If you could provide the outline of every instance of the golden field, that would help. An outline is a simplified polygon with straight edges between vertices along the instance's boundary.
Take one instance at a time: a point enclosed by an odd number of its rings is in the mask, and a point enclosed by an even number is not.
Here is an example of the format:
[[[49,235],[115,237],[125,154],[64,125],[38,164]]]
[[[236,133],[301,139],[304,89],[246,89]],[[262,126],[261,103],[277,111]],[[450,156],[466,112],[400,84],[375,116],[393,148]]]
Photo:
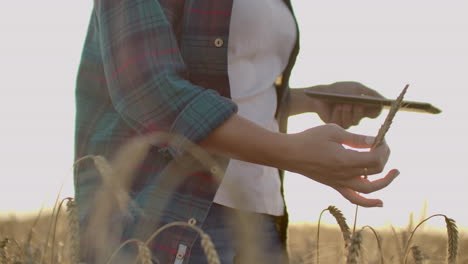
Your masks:
[[[69,264],[73,263],[73,248],[69,240],[74,238],[69,229],[69,224],[65,210],[61,211],[56,226],[52,223],[56,217],[52,217],[50,213],[39,218],[19,219],[13,217],[0,221],[0,264],[58,263]],[[448,263],[447,258],[448,244],[446,231],[434,229],[423,225],[415,234],[408,252],[407,263]],[[290,225],[288,244],[291,264],[310,263],[317,263],[317,224],[307,223],[295,223]],[[349,246],[346,250],[342,232],[338,226],[322,224],[320,228],[319,253],[319,263],[353,263],[348,261]],[[404,245],[411,233],[410,229],[415,229],[407,227],[398,228],[388,227],[376,230],[380,239],[384,263],[404,263]],[[360,247],[360,251],[355,263],[378,263],[382,261],[375,237],[371,229],[362,232],[362,243]],[[463,264],[468,264],[468,233],[464,230],[458,233],[458,246],[456,263]]]

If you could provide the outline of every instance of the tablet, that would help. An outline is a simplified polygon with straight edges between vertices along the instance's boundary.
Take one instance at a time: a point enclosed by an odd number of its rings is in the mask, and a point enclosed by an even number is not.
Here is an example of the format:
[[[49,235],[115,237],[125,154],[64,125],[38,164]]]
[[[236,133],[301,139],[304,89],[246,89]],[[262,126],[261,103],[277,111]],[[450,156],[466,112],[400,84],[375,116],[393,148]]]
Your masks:
[[[382,98],[378,98],[369,96],[361,96],[338,94],[334,93],[330,93],[318,91],[311,91],[309,90],[305,92],[308,96],[333,102],[340,103],[360,104],[381,106],[385,108],[389,108],[395,100]],[[429,103],[423,102],[407,101],[403,101],[400,111],[418,112],[421,113],[438,114],[442,111]]]

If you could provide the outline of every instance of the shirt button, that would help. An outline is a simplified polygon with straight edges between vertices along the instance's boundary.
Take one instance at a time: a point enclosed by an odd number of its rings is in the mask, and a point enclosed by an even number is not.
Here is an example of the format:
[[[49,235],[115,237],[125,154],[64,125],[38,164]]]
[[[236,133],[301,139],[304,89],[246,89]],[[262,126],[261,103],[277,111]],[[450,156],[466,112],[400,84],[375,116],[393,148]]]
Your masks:
[[[214,45],[219,48],[220,47],[222,47],[224,43],[223,39],[221,38],[216,38],[214,42]]]
[[[197,222],[195,218],[191,218],[188,220],[188,224],[192,225],[196,225]]]
[[[214,166],[210,169],[211,174],[215,175],[219,173],[219,171],[218,167]]]
[[[177,253],[176,258],[180,260],[181,259],[183,259],[184,255],[181,253]]]

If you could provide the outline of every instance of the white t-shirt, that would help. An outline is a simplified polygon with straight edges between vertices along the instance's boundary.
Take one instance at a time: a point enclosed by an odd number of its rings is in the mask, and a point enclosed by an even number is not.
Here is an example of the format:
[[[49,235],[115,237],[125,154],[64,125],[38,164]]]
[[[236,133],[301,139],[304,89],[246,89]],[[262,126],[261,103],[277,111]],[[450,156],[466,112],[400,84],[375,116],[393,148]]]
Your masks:
[[[275,80],[283,71],[287,65],[297,37],[295,22],[291,12],[282,0],[234,0],[232,10],[228,48],[228,72],[230,80],[231,98],[238,106],[238,114],[271,131],[278,131],[278,124],[274,117],[277,105],[276,92],[274,86]],[[226,174],[216,194],[214,202],[234,208],[273,215],[282,215],[284,211],[284,203],[280,193],[280,179],[276,168],[231,159],[226,171]]]

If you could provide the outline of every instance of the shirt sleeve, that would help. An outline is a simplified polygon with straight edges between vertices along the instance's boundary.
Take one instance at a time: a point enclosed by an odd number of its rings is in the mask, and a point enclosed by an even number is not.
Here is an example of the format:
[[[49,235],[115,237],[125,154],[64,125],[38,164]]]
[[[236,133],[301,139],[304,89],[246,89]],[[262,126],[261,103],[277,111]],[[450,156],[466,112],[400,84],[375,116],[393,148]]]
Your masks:
[[[184,78],[186,70],[174,31],[173,22],[180,6],[183,1],[143,0],[95,0],[95,14],[97,18],[104,71],[107,86],[112,103],[124,120],[138,132],[143,133],[162,131],[174,133],[194,142],[199,142],[237,111],[237,105],[231,100],[222,96],[214,90],[205,88],[195,85]],[[180,150],[176,147],[171,149],[176,155]]]

